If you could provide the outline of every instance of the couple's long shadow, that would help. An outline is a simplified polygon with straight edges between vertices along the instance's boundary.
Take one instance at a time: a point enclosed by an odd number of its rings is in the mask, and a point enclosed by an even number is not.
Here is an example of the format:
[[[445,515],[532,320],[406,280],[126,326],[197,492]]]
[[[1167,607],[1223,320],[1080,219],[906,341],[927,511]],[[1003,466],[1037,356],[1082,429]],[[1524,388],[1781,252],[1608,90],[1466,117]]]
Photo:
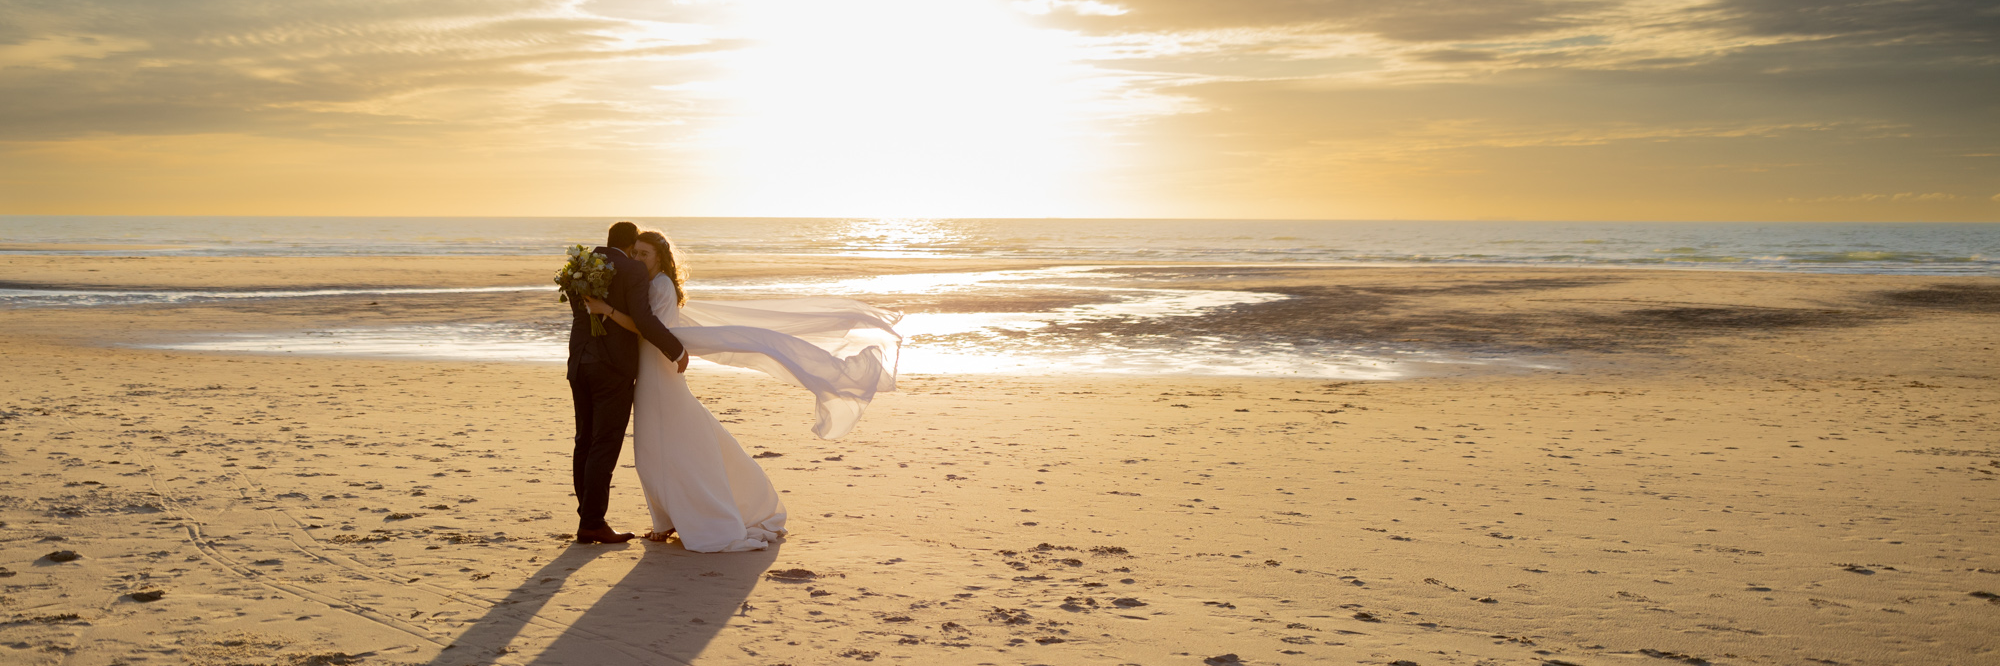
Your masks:
[[[761,575],[777,559],[779,544],[762,551],[705,555],[684,550],[678,545],[636,541],[622,545],[572,545],[522,583],[454,640],[453,647],[442,652],[429,666],[458,666],[493,663],[511,643],[513,652],[539,653],[528,663],[540,666],[632,664],[672,664],[692,662],[739,611]],[[641,555],[622,578],[612,585],[580,616],[543,612],[559,586],[583,585],[568,579],[588,564],[610,555],[627,553],[640,548]],[[532,645],[540,639],[516,641],[527,630],[539,636],[555,630],[559,634],[544,647]],[[607,561],[596,566],[616,566]]]

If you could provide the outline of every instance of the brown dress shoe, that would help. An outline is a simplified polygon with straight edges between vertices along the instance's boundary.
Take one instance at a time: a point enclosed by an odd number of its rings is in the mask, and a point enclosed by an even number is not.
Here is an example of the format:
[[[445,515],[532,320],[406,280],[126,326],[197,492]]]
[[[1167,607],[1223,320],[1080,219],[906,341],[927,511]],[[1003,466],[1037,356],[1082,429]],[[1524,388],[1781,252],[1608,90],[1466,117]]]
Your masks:
[[[622,543],[635,538],[634,534],[626,532],[614,532],[609,527],[585,530],[579,530],[576,534],[576,543]]]

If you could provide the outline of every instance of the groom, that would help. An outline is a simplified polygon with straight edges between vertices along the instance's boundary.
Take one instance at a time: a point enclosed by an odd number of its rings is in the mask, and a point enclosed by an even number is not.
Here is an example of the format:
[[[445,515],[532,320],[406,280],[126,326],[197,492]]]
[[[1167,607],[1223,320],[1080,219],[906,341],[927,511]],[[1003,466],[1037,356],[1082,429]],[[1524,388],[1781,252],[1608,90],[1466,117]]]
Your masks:
[[[570,336],[567,377],[572,390],[577,429],[573,459],[573,483],[578,503],[579,525],[575,536],[578,543],[620,543],[635,538],[632,533],[614,532],[605,521],[611,479],[619,458],[632,409],[641,351],[639,341],[641,336],[668,357],[677,359],[679,369],[684,372],[688,359],[683,346],[651,311],[649,288],[651,281],[645,263],[629,257],[640,231],[632,222],[617,222],[610,227],[606,246],[594,249],[616,269],[605,301],[630,317],[642,333],[636,334],[615,324],[605,326],[607,335],[593,335],[583,299],[573,293],[569,301],[574,315]]]

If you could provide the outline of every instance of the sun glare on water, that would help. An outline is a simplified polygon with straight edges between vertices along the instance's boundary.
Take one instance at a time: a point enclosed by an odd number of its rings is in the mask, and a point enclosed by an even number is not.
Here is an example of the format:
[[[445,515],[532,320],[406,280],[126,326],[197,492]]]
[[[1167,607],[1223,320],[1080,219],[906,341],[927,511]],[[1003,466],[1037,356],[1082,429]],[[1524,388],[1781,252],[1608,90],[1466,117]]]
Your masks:
[[[1088,86],[1063,33],[1031,28],[1009,3],[974,0],[868,0],[842,3],[772,0],[744,3],[734,15],[734,27],[751,45],[725,56],[723,79],[702,86],[732,107],[729,119],[703,140],[734,185],[708,194],[712,205],[776,216],[1039,216],[1076,210],[1085,194],[1074,186],[1092,165]]]

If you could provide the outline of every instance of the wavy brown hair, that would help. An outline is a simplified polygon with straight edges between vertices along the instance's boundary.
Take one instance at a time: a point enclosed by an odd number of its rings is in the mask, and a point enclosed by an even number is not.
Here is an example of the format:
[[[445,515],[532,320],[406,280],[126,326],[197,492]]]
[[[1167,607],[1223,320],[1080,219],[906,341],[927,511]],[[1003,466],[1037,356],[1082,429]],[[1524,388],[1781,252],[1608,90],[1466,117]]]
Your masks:
[[[655,230],[646,230],[638,234],[636,241],[652,246],[662,261],[662,272],[669,277],[675,287],[678,306],[686,306],[687,292],[684,285],[687,278],[686,263],[677,251],[674,245],[662,232]]]

